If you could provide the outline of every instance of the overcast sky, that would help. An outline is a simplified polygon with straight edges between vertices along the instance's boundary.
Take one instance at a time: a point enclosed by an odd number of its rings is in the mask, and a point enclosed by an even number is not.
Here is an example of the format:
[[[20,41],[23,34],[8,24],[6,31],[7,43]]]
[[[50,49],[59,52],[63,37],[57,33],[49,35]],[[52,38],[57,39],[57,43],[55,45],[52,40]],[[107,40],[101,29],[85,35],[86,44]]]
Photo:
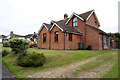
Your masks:
[[[106,32],[118,32],[118,1],[120,0],[0,0],[0,35],[2,34],[7,35],[11,32],[9,31],[14,31],[15,34],[21,34],[23,35],[30,34],[34,32],[38,32],[43,22],[44,23],[50,23],[51,20],[57,21],[63,19],[64,14],[67,13],[69,17],[71,16],[73,12],[77,12],[75,13],[80,14],[90,10],[95,10],[97,16],[101,26],[100,25],[100,29],[101,29]]]

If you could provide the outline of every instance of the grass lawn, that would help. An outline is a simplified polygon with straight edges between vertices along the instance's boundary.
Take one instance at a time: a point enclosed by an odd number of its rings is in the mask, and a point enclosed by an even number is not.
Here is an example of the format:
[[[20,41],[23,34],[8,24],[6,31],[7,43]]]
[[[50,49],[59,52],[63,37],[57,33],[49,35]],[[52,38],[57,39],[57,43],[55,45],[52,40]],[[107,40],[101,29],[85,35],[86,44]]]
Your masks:
[[[118,78],[118,62],[116,62],[116,63],[109,72],[104,75],[103,78]]]
[[[73,73],[73,75],[77,76],[75,75],[77,75],[82,71],[87,71],[94,68],[99,67],[101,65],[105,64],[110,61],[113,63],[119,62],[118,61],[118,57],[117,56],[119,55],[113,55],[108,53],[106,54],[105,54],[101,56],[97,57],[95,61],[92,61],[80,66],[78,70],[77,68]],[[115,67],[117,71],[118,68]],[[106,78],[107,78],[107,76],[103,77]],[[116,74],[115,73],[115,75],[116,75]],[[117,76],[116,77],[117,79]]]
[[[33,71],[38,71],[48,68],[52,68],[56,67],[70,64],[74,62],[80,61],[91,57],[96,56],[101,54],[102,55],[107,53],[111,53],[110,52],[115,50],[109,50],[95,51],[79,50],[66,51],[60,50],[49,50],[41,49],[33,48],[29,48],[28,51],[30,54],[34,51],[40,53],[44,53],[45,56],[47,60],[45,64],[46,65],[44,65],[41,67],[33,68],[35,67],[21,67],[16,65],[16,61],[17,55],[15,54],[11,54],[13,53],[6,55],[8,56],[3,57],[2,60],[3,65],[13,74],[18,78],[24,78],[24,76],[26,73],[35,72]],[[3,47],[3,49],[11,50],[12,49],[8,48]]]

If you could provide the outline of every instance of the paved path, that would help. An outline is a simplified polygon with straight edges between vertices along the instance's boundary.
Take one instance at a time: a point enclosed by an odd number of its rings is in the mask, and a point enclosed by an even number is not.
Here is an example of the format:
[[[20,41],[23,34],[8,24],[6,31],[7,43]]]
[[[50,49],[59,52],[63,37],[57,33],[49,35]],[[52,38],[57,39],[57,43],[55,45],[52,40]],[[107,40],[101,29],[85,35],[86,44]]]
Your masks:
[[[2,68],[2,78],[13,78],[13,76],[3,65]]]
[[[8,78],[9,79],[10,78],[14,78],[14,76],[3,66],[2,65],[1,61],[0,62],[0,80],[3,78]],[[1,59],[1,55],[0,55],[0,59]],[[1,54],[1,51],[0,53]],[[3,79],[3,80],[4,80],[5,79]]]

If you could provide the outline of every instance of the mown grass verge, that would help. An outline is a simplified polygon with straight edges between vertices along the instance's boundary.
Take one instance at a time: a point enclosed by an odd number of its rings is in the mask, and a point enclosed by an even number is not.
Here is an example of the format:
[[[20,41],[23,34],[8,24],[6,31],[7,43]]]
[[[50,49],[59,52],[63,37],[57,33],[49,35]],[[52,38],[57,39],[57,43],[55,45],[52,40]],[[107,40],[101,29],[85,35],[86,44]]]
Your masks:
[[[97,67],[103,64],[106,64],[107,62],[113,60],[116,56],[117,58],[117,55],[113,55],[109,53],[102,55],[96,58],[96,60],[94,61],[89,62],[79,67],[79,69],[77,69],[73,72],[71,73],[75,76],[76,76],[82,71],[86,71]],[[117,59],[114,61],[113,61],[114,63]]]
[[[104,75],[103,78],[118,78],[118,60],[114,65],[111,70]]]

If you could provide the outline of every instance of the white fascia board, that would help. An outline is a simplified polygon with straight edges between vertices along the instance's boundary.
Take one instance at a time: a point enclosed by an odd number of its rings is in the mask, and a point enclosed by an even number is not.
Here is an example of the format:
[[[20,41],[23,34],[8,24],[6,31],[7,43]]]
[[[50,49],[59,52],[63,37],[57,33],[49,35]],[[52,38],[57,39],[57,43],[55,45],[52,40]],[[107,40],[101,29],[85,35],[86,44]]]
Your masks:
[[[46,29],[49,30],[44,23],[43,23],[39,31],[39,33],[42,29],[44,25]]]
[[[95,12],[94,13],[99,25],[100,27],[100,24]]]
[[[66,25],[71,19],[74,15],[83,21],[85,20],[79,16],[75,13],[73,11],[73,13],[65,24]]]
[[[62,31],[65,31],[55,23],[54,23],[50,29],[50,32],[52,30],[55,25]]]
[[[93,13],[95,11],[93,10],[89,16],[88,16],[86,20],[88,20]]]

